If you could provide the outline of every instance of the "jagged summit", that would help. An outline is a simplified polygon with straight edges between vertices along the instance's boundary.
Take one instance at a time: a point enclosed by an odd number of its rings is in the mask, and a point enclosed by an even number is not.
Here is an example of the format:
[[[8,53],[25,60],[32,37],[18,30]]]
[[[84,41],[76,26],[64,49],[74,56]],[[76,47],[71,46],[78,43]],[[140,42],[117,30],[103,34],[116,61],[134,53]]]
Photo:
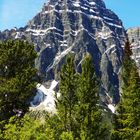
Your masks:
[[[88,16],[90,19],[95,18],[97,19],[106,21],[105,24],[109,24],[111,26],[115,26],[119,28],[122,28],[122,24],[118,18],[113,12],[109,10],[107,12],[104,2],[101,0],[76,0],[78,1],[72,0],[50,0],[48,3],[44,4],[43,8],[42,9],[41,13],[39,13],[39,15],[41,14],[45,16],[47,14],[54,14],[59,19],[61,18],[61,14],[64,14],[64,12],[68,12],[67,13],[72,15],[73,14],[82,14],[84,16]],[[35,24],[37,23],[33,23],[33,25],[31,24],[33,26],[37,25]],[[42,27],[44,27],[43,25]],[[42,17],[43,19],[43,16]],[[29,24],[30,26],[30,23]]]
[[[51,4],[55,5],[57,3],[69,3],[73,2],[78,3],[88,3],[86,2],[90,3],[93,2],[95,4],[101,4],[105,6],[104,2],[102,1],[104,0],[48,0],[48,2],[46,2],[46,6],[48,3]]]
[[[63,64],[68,53],[74,53],[76,57],[75,58],[76,68],[80,73],[81,67],[81,63],[86,52],[88,52],[92,55],[95,68],[97,74],[101,79],[103,84],[101,89],[103,97],[103,99],[101,95],[102,100],[107,102],[109,98],[104,98],[107,96],[113,98],[110,102],[117,103],[119,99],[119,76],[118,76],[121,65],[121,61],[123,54],[123,47],[126,35],[125,30],[120,19],[112,11],[107,9],[103,1],[101,0],[51,0],[46,4],[44,5],[40,13],[39,13],[31,20],[28,23],[24,28],[8,31],[3,32],[0,34],[0,38],[3,40],[8,38],[12,38],[16,39],[20,38],[28,40],[30,42],[35,44],[35,48],[38,53],[38,57],[36,60],[36,66],[40,73],[46,75],[46,81],[53,80],[59,80],[59,75],[62,64]],[[114,94],[111,94],[110,90],[113,90]]]

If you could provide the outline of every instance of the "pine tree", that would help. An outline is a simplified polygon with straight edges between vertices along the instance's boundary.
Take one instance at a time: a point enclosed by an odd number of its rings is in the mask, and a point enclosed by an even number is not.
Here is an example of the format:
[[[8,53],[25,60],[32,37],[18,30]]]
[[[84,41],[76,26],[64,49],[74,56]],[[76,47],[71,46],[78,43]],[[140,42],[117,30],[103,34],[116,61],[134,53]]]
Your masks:
[[[102,114],[101,109],[99,105],[99,81],[95,73],[91,55],[87,54],[82,64],[82,73],[79,79],[79,83],[77,92],[78,96],[78,103],[79,103],[77,107],[77,118],[78,126],[80,129],[79,134],[80,138],[78,139],[95,140],[102,140],[106,139],[107,133],[107,126],[104,126]]]
[[[34,67],[34,63],[36,56],[37,56],[35,51],[34,50],[34,46],[29,44],[28,42],[22,41],[16,40],[18,41],[9,40],[8,41],[2,42],[0,44],[0,115],[0,120],[5,120],[16,114],[23,113],[27,111],[29,102],[28,103],[29,98],[33,95],[33,89],[35,89],[36,80],[35,79],[36,74],[36,70]]]
[[[96,76],[93,65],[92,61],[92,57],[88,54],[83,61],[82,66],[82,73],[80,74],[76,73],[75,68],[74,61],[74,57],[70,55],[67,59],[66,62],[63,67],[61,72],[60,89],[61,97],[58,101],[58,115],[60,118],[61,122],[62,123],[58,125],[59,129],[61,124],[62,130],[61,128],[61,133],[59,133],[59,137],[64,139],[66,138],[80,140],[80,139],[93,140],[103,140],[107,138],[109,134],[108,124],[103,123],[103,113],[99,105],[99,81]]]
[[[127,86],[126,87],[129,85],[128,82],[129,80],[128,79],[130,76],[131,71],[131,67],[133,67],[134,63],[134,62],[131,57],[132,53],[131,46],[128,39],[127,40],[125,44],[124,50],[124,54],[122,64],[122,74],[121,74],[123,82],[123,86]]]
[[[62,125],[63,125],[62,127],[65,132],[68,132],[73,131],[74,127],[74,119],[73,119],[75,114],[74,109],[75,105],[77,101],[76,94],[76,74],[74,60],[74,56],[70,54],[67,58],[66,60],[66,64],[64,64],[61,71],[60,80],[60,87],[61,99],[58,100],[58,112],[60,119],[61,117]]]
[[[140,131],[140,119],[139,121],[140,115],[140,79],[139,75],[138,70],[135,63],[131,58],[132,53],[129,42],[127,41],[125,46],[123,62],[122,71],[122,77],[123,83],[121,100],[117,108],[117,112],[118,113],[114,114],[114,129],[112,139],[115,140],[132,140],[136,138],[134,137],[139,137],[137,131]]]

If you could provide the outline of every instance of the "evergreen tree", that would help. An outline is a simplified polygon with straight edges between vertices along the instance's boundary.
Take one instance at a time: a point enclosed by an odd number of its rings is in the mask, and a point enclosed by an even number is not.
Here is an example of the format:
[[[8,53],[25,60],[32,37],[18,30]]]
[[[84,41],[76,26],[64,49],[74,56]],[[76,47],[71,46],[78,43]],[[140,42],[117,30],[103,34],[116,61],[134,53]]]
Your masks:
[[[2,42],[0,44],[0,115],[0,120],[4,120],[8,119],[13,115],[23,113],[27,111],[28,107],[28,102],[27,102],[32,95],[33,91],[34,88],[35,90],[35,82],[36,70],[34,67],[34,62],[37,55],[35,51],[34,50],[34,46],[29,44],[28,42],[17,40],[18,41],[9,40],[8,41]]]
[[[66,60],[66,64],[64,64],[61,71],[60,80],[60,89],[61,97],[58,101],[58,114],[62,122],[62,127],[65,132],[68,132],[73,131],[74,127],[74,118],[75,112],[74,108],[77,101],[76,94],[76,74],[74,60],[74,56],[70,54],[67,58]]]
[[[127,86],[125,87],[129,86],[128,80],[129,82],[128,78],[130,77],[131,71],[131,67],[133,67],[134,63],[134,59],[133,61],[131,57],[132,53],[131,46],[128,39],[127,40],[125,44],[124,50],[124,54],[122,64],[122,72],[121,76],[123,81],[123,85],[124,87]]]
[[[140,115],[140,79],[139,75],[138,70],[134,61],[134,60],[131,59],[131,55],[132,53],[128,39],[125,45],[124,56],[123,60],[122,73],[122,77],[123,83],[121,100],[117,108],[117,112],[118,113],[114,114],[114,129],[112,137],[113,140],[132,140],[136,138],[134,137],[139,137],[137,131],[140,131],[140,119],[139,121]]]
[[[101,109],[99,105],[99,81],[97,78],[95,73],[91,55],[87,54],[82,64],[82,73],[79,79],[79,83],[77,92],[78,96],[78,103],[79,103],[77,107],[77,119],[79,130],[80,130],[78,135],[81,137],[78,139],[95,140],[102,140],[106,139],[108,131],[107,130],[107,126],[105,126],[102,119],[103,119]]]

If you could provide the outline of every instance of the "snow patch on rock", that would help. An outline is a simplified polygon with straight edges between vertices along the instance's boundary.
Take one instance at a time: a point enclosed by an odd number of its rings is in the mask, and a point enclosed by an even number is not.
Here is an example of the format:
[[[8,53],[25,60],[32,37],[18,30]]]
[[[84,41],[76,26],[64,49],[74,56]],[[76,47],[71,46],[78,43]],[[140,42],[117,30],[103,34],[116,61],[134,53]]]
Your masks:
[[[108,108],[113,112],[111,113],[115,113],[115,108],[112,104],[108,104]]]
[[[55,88],[58,84],[58,82],[54,80],[51,83],[51,85],[49,89],[47,89],[44,85],[40,84],[37,84],[36,89],[37,87],[37,92],[35,97],[34,98],[30,103],[31,105],[30,110],[33,111],[42,111],[40,110],[44,111],[43,110],[47,111],[51,113],[56,113],[56,107],[55,103],[56,101],[55,96],[55,92],[54,90]]]

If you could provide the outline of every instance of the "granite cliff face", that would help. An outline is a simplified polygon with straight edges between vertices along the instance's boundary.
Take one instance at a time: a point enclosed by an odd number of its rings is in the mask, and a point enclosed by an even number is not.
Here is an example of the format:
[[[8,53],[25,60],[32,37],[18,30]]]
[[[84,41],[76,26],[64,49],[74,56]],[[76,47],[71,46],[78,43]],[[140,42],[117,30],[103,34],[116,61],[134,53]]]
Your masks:
[[[0,39],[3,40],[10,38],[17,39],[25,39],[32,43],[34,43],[36,51],[38,52],[38,57],[36,61],[36,66],[41,74],[44,74],[46,77],[46,81],[53,80],[59,80],[59,76],[60,69],[68,53],[75,53],[76,70],[80,72],[81,68],[81,63],[84,56],[87,51],[93,56],[93,61],[96,71],[97,75],[101,78],[103,84],[101,90],[103,96],[102,100],[106,102],[107,98],[104,98],[105,93],[113,98],[112,103],[117,103],[119,100],[119,80],[118,76],[121,65],[121,60],[123,55],[123,51],[122,46],[124,45],[126,34],[124,28],[120,19],[110,10],[106,8],[105,3],[101,0],[51,0],[46,4],[45,3],[40,13],[37,14],[24,28],[9,30],[0,33]],[[109,93],[113,90],[114,94]]]
[[[140,27],[134,27],[136,28],[131,28],[127,30],[128,37],[132,47],[133,54],[132,58],[136,61],[137,66],[138,66],[140,72]]]

